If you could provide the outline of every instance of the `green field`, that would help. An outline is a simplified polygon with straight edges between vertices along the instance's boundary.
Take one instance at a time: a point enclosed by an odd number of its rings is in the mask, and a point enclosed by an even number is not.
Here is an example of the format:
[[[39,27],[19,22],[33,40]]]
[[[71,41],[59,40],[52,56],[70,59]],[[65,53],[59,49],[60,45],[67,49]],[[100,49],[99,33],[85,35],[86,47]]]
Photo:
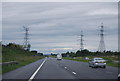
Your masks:
[[[2,66],[2,73],[5,73],[18,68],[24,66],[28,64],[36,61],[45,57],[41,56],[39,56],[35,53],[29,52],[31,51],[26,51],[22,49],[13,48],[7,47],[2,47],[2,61],[4,62],[17,61],[18,63],[19,64],[6,65]]]

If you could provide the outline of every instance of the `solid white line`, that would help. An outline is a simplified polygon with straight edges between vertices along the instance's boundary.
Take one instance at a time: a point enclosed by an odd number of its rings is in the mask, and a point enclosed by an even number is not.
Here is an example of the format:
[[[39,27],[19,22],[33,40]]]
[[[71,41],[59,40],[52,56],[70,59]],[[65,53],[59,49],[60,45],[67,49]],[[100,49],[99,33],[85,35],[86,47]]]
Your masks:
[[[74,73],[73,71],[72,73],[76,75],[75,71]]]
[[[45,59],[35,72],[33,74],[28,81],[32,81],[32,80],[35,76],[37,73],[41,68],[45,62],[47,58],[45,58]]]

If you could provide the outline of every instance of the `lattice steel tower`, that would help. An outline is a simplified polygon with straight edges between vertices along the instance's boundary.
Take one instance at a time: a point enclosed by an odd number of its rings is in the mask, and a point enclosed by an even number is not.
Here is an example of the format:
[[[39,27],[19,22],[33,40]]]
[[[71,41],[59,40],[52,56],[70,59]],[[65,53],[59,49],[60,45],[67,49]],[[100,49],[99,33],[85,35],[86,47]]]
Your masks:
[[[25,26],[23,26],[23,27],[25,31],[24,44],[23,45],[25,50],[30,50],[29,37],[29,28]]]
[[[104,36],[104,27],[102,22],[100,32],[100,41],[98,49],[99,52],[104,52],[105,51],[105,47]]]
[[[80,50],[83,50],[84,48],[84,47],[83,44],[84,46],[83,41],[83,36],[84,36],[82,31],[81,30],[80,40],[79,38],[80,44]]]

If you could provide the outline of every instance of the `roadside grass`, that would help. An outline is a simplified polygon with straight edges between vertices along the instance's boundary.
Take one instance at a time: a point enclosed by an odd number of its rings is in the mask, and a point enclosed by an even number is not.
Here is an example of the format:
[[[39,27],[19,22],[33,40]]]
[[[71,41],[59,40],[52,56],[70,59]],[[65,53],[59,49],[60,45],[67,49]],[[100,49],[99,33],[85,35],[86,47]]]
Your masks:
[[[106,61],[107,59],[107,65],[110,66],[116,67],[120,67],[120,62],[119,63],[115,63],[112,61],[120,61],[120,59],[119,60],[118,56],[102,56],[101,58],[105,59]]]
[[[0,64],[2,61],[2,46],[0,46]]]
[[[2,49],[2,58],[3,56],[2,61],[3,62],[17,61],[18,63],[19,64],[14,64],[6,65],[2,66],[2,74],[3,74],[10,71],[14,70],[21,67],[31,63],[41,59],[45,57],[43,56],[36,56],[36,53],[32,53],[28,51],[25,51],[21,49],[16,49],[4,47]]]
[[[54,56],[50,55],[49,57],[56,58],[58,56]]]
[[[32,57],[28,56],[30,57],[24,57],[23,60],[19,61],[19,63],[18,64],[14,64],[2,66],[3,68],[2,69],[2,73],[5,73],[13,70],[26,65],[36,61],[42,59],[42,57],[34,56],[36,57],[30,56]],[[27,60],[24,60],[25,59]]]
[[[0,44],[0,63],[2,63],[2,46]],[[0,64],[0,74],[2,74],[2,66]]]
[[[118,56],[99,56],[102,58],[106,60],[107,60],[107,65],[109,66],[116,67],[120,67],[120,63],[115,63],[112,61],[120,61],[118,58]],[[63,57],[63,59],[71,60],[83,62],[89,62],[89,60],[86,60],[85,57],[72,57],[74,58],[68,57]],[[95,56],[86,56],[91,59],[97,57]]]

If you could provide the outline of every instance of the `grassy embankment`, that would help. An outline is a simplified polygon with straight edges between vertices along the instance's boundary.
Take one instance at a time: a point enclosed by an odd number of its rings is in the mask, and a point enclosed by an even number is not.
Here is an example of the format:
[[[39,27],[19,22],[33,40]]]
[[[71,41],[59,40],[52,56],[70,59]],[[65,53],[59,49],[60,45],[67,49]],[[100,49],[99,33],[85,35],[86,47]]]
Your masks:
[[[5,73],[18,68],[26,65],[36,61],[45,57],[41,56],[36,56],[35,57],[36,53],[32,53],[28,51],[25,51],[21,49],[16,49],[7,47],[3,47],[2,50],[2,61],[4,62],[17,61],[18,63],[19,64],[15,64],[2,66],[2,73]]]
[[[0,46],[0,63],[2,63],[2,46]],[[0,66],[0,74],[2,74],[2,66]]]
[[[116,67],[120,67],[120,63],[116,63],[112,61],[119,61],[119,60],[118,56],[102,56],[100,57],[106,60],[107,60],[107,65],[110,66]],[[89,62],[89,60],[86,60],[85,57],[73,57],[75,58],[67,57],[63,57],[63,59],[71,60],[83,62]],[[86,56],[91,59],[97,56]]]

